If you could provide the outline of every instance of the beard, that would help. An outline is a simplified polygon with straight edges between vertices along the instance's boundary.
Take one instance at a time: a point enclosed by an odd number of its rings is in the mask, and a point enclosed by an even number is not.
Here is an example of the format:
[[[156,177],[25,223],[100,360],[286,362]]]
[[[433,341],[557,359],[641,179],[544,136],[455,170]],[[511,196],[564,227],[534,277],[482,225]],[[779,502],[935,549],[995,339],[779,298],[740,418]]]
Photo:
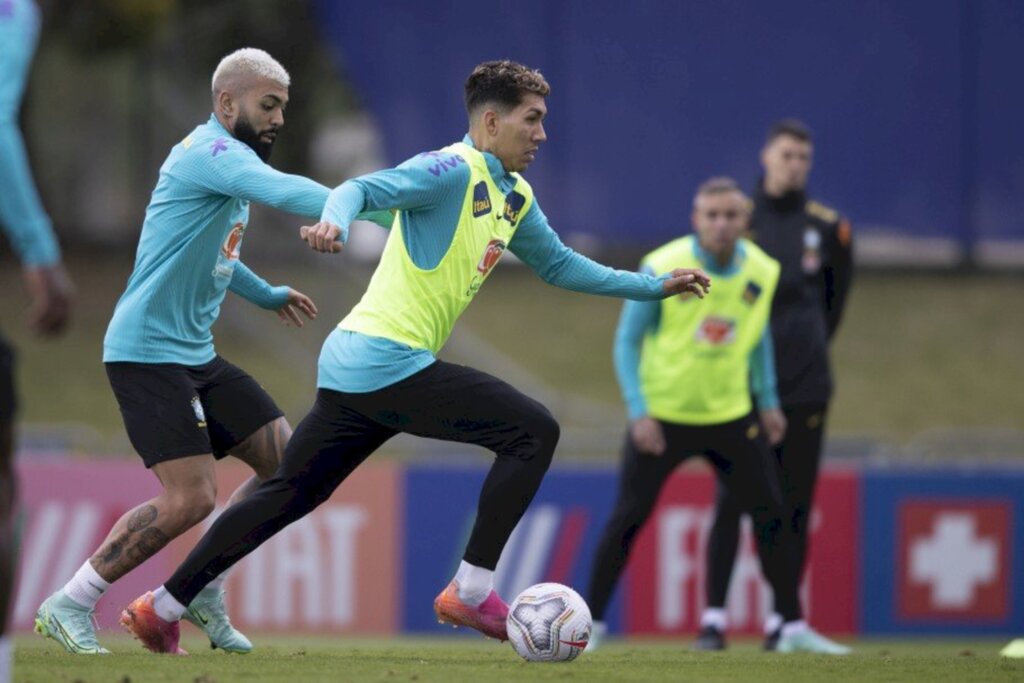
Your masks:
[[[235,123],[233,134],[236,138],[250,147],[264,163],[268,162],[273,146],[274,142],[264,142],[260,137],[261,133],[255,130],[247,118],[241,113]]]

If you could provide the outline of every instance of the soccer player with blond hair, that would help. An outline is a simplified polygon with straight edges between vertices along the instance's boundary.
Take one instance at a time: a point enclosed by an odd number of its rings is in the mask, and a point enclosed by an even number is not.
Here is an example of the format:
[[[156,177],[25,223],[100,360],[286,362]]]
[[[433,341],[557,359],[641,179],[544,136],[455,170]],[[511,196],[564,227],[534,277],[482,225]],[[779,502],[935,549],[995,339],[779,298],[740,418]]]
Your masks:
[[[73,653],[95,654],[108,652],[98,644],[91,617],[96,604],[108,587],[214,511],[216,496],[215,462],[231,454],[251,467],[255,475],[232,493],[229,508],[274,474],[292,430],[275,402],[253,378],[215,353],[211,329],[228,290],[264,309],[275,311],[284,322],[302,326],[302,315],[314,319],[317,309],[307,296],[286,286],[272,287],[240,261],[240,248],[248,226],[250,202],[257,202],[309,218],[322,213],[329,189],[311,180],[275,170],[266,164],[285,117],[290,81],[289,73],[265,51],[246,47],[223,58],[212,76],[213,114],[174,146],[163,165],[142,226],[134,269],[113,314],[104,341],[103,361],[132,445],[163,486],[162,493],[126,512],[76,573],[38,608],[35,629]],[[223,602],[223,576],[219,576],[189,603],[187,617],[207,634],[213,646],[241,654],[252,649],[247,638],[231,626]]]

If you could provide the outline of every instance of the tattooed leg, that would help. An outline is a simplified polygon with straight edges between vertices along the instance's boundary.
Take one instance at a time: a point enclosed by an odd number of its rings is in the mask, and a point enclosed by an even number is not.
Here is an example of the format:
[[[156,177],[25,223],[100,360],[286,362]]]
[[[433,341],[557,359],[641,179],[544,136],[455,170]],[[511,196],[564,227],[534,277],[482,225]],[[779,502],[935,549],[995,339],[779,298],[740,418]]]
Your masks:
[[[155,554],[172,540],[207,517],[214,508],[216,491],[212,455],[202,455],[165,462],[152,467],[166,490],[158,496],[129,511],[117,521],[105,540],[89,560],[95,569],[106,582],[112,583]]]
[[[277,469],[292,431],[288,422],[283,416],[264,425],[231,450],[230,454],[246,463],[254,470],[255,474],[234,491],[228,502],[229,506],[244,498],[257,488],[259,484],[273,476]]]

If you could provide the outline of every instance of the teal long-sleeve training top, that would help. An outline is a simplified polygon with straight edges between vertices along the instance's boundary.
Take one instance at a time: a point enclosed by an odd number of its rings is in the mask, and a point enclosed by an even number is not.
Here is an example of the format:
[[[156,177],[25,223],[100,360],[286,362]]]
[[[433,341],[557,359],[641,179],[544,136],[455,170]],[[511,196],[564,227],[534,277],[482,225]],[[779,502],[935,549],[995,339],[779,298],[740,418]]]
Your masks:
[[[103,362],[175,363],[194,367],[211,361],[215,355],[211,326],[219,315],[220,305],[229,289],[262,308],[277,309],[287,302],[288,287],[272,287],[239,260],[241,244],[248,223],[251,200],[306,217],[319,217],[330,190],[310,179],[277,171],[261,160],[251,148],[233,137],[213,115],[174,147],[160,169],[159,178],[146,211],[133,270],[108,327],[104,342]]]

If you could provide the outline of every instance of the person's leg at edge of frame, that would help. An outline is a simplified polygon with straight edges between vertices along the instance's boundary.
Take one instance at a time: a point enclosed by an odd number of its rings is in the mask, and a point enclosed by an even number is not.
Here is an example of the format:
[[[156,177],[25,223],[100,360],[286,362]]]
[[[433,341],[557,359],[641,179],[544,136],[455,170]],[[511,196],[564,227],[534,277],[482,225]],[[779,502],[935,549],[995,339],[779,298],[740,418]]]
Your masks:
[[[604,615],[618,580],[625,567],[634,542],[650,515],[665,480],[682,460],[674,452],[670,440],[666,455],[654,456],[640,453],[634,445],[628,431],[624,439],[622,462],[619,477],[619,494],[593,557],[587,599],[594,621],[594,628],[586,652],[595,652],[607,632]],[[666,435],[668,441],[670,437],[668,429]]]
[[[337,392],[321,389],[312,410],[301,422],[288,442],[280,466],[274,475],[221,515],[167,582],[158,590],[138,598],[122,613],[122,623],[149,649],[156,652],[174,652],[178,650],[179,622],[187,608],[203,588],[287,525],[301,518],[323,503],[352,471],[396,432],[378,425],[347,409]]]
[[[17,487],[13,459],[13,427],[10,419],[0,418],[0,683],[5,683],[11,679],[10,670],[13,647],[7,630],[10,614],[17,560],[15,518]]]

